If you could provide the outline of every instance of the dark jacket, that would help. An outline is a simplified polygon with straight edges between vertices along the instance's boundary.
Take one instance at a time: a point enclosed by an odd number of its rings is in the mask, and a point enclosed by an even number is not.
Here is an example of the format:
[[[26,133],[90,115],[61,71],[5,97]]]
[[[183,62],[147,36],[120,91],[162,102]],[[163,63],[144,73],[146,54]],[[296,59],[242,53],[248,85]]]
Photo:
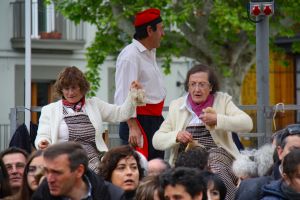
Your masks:
[[[35,139],[37,132],[37,125],[30,122],[30,134],[25,124],[24,123],[19,126],[16,130],[11,139],[9,145],[9,147],[16,147],[20,148],[24,150],[30,154],[32,151],[33,146],[33,142]]]
[[[250,178],[242,181],[237,191],[235,196],[235,200],[259,200],[261,196],[262,188],[265,185],[269,183],[273,180],[273,177],[269,176],[261,176],[263,177]]]
[[[268,184],[272,181],[276,180],[281,179],[281,175],[279,170],[280,162],[278,161],[273,164],[271,176],[265,176],[247,179],[241,182],[241,183],[237,191],[235,196],[235,200],[259,200],[261,197],[262,192],[262,188],[263,186]]]
[[[92,195],[93,200],[125,200],[124,193],[121,189],[108,182],[104,181],[104,179],[96,174],[90,170],[88,170],[86,174],[86,175],[90,182],[92,187],[92,191],[91,197]],[[37,190],[32,196],[32,200],[63,200],[64,198],[60,196],[56,197],[51,195],[49,189],[48,184],[46,178],[41,184]]]
[[[273,181],[269,184],[264,186],[262,190],[262,196],[261,200],[290,200],[284,193],[282,190],[281,185],[282,187],[283,181],[281,180],[276,180],[278,181]]]
[[[273,166],[272,175],[274,178],[274,180],[278,180],[281,179],[281,174],[279,169],[281,164],[281,161],[278,161],[274,163]]]

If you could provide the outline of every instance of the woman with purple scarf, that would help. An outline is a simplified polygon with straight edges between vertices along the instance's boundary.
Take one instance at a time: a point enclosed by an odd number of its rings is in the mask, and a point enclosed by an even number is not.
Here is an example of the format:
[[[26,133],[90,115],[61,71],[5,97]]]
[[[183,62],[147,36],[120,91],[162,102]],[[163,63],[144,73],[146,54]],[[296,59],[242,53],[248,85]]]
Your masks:
[[[232,97],[225,93],[219,91],[219,85],[217,77],[211,67],[201,64],[199,64],[190,69],[187,74],[185,84],[185,88],[188,94],[175,100],[170,103],[168,116],[162,124],[160,128],[155,134],[153,138],[153,146],[158,150],[163,150],[170,149],[170,163],[174,165],[179,153],[194,145],[201,146],[209,152],[209,166],[212,172],[218,174],[225,184],[227,188],[226,200],[234,199],[237,181],[238,179],[234,175],[232,171],[232,161],[240,154],[232,138],[232,132],[247,132],[251,131],[253,124],[252,119],[244,112],[237,107],[232,101]]]

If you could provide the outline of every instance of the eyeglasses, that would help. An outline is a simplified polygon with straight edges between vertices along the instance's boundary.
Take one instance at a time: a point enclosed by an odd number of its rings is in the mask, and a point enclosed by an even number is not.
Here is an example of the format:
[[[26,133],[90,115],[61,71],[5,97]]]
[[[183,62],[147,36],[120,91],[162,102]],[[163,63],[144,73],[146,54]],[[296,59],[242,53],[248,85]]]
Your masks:
[[[286,129],[290,135],[299,134],[300,134],[300,124],[290,124],[292,125],[288,125],[286,128]]]
[[[44,166],[39,166],[31,165],[30,167],[29,165],[28,171],[28,175],[34,176],[35,175],[38,173],[40,173],[44,171]]]
[[[17,170],[24,170],[25,166],[25,163],[18,162],[14,164],[6,164],[5,166],[8,172],[13,170],[15,166],[16,171]]]
[[[299,134],[300,136],[300,124],[293,124],[289,125],[285,128],[277,133],[281,135],[277,137],[280,137],[281,144],[283,142],[285,138],[291,135],[297,135]]]
[[[206,89],[210,87],[210,83],[206,82],[191,82],[190,84],[189,82],[189,87],[192,89],[196,89],[197,87],[201,89]]]

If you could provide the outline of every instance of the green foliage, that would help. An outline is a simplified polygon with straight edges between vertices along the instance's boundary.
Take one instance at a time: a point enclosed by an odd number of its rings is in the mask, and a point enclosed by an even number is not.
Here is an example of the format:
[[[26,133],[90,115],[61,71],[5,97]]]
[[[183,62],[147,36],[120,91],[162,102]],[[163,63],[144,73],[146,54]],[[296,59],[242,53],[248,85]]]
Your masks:
[[[295,41],[292,45],[292,48],[293,52],[298,53],[300,53],[300,43],[298,40],[296,43]]]
[[[161,45],[156,54],[164,61],[163,68],[166,74],[170,73],[170,64],[173,56],[177,57],[184,56],[191,58],[199,62],[205,63],[210,65],[218,70],[219,75],[228,78],[232,77],[236,78],[243,77],[239,69],[251,66],[255,56],[255,23],[250,22],[247,18],[248,14],[247,7],[248,0],[230,0],[226,1],[220,0],[208,0],[206,1],[198,0],[119,0],[53,0],[57,9],[66,17],[78,23],[82,21],[89,22],[97,27],[97,31],[94,42],[87,50],[87,77],[92,86],[91,95],[95,95],[95,91],[100,87],[100,66],[108,56],[116,56],[126,44],[130,43],[133,33],[133,28],[132,24],[135,13],[150,7],[155,7],[160,8],[165,28],[165,36],[162,41]],[[273,43],[276,36],[292,37],[299,32],[300,11],[300,2],[297,0],[276,0],[275,15],[270,18],[270,47],[278,48]],[[300,45],[297,43],[291,47],[296,52],[300,52]],[[248,70],[241,70],[245,73]]]

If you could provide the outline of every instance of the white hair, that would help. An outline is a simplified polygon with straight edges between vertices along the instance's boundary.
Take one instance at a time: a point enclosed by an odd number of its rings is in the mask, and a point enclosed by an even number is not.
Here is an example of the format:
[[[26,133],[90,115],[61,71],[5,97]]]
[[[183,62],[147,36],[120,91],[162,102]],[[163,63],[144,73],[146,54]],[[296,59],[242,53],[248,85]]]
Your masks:
[[[242,178],[246,178],[256,177],[257,175],[257,165],[254,161],[250,159],[249,155],[241,154],[240,154],[233,163],[232,168],[233,172],[237,177]]]
[[[273,164],[274,162],[273,158],[273,154],[275,149],[272,145],[273,144],[265,144],[254,153],[254,160],[257,164],[257,166],[258,176],[262,176],[266,174]]]
[[[263,176],[266,175],[266,174],[273,164],[273,159],[274,147],[272,147],[272,144],[265,144],[257,150],[253,149],[254,150],[246,150],[242,151],[240,155],[237,157],[232,166],[233,172],[236,176],[240,178],[251,177]]]

